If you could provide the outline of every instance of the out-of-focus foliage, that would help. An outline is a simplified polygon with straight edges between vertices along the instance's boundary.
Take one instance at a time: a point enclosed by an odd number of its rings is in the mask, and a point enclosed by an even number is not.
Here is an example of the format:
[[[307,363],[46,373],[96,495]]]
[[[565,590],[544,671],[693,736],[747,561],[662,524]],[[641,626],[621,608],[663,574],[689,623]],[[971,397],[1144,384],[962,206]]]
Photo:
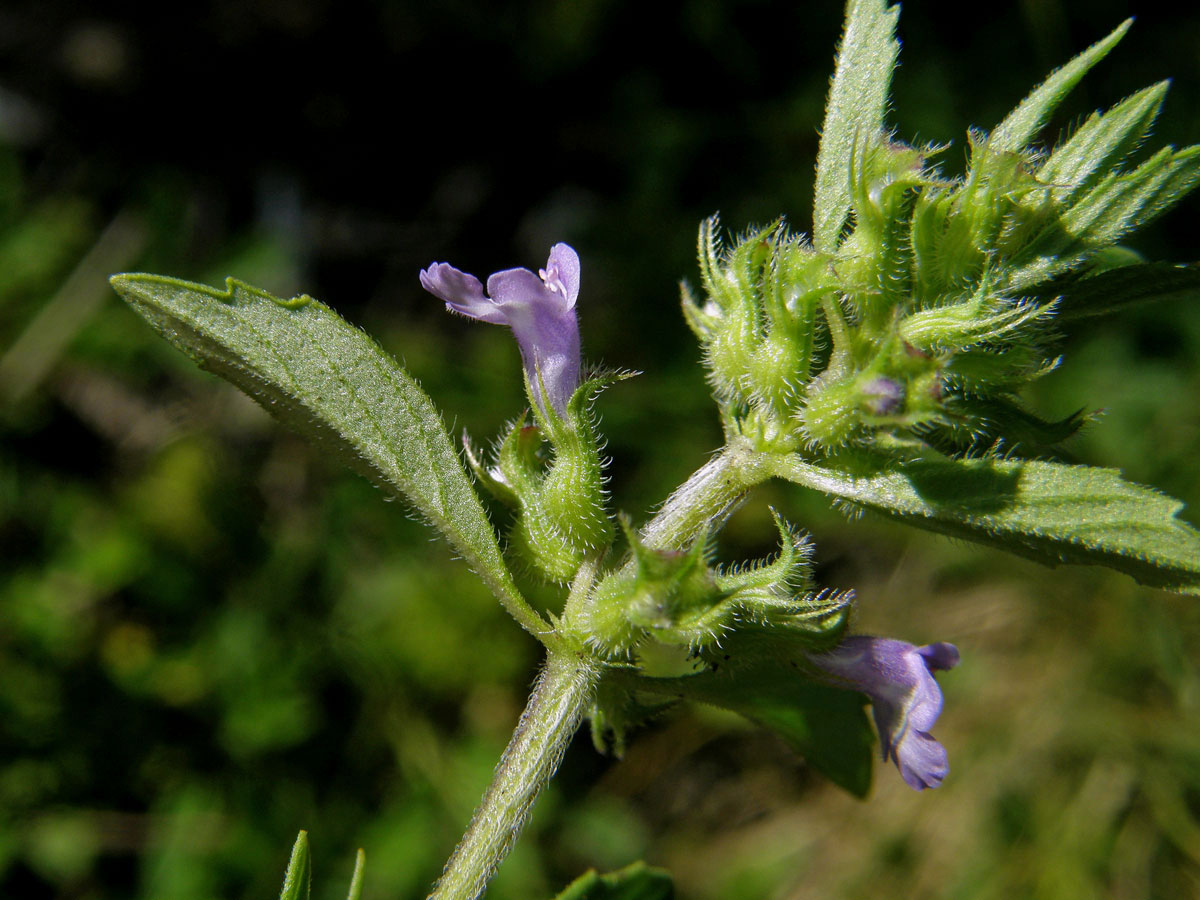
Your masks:
[[[295,841],[285,874],[284,881],[280,894],[280,900],[310,900],[312,878],[310,853],[307,832],[302,830]],[[356,854],[355,866],[346,900],[360,900],[365,860],[365,855],[361,849]]]
[[[668,873],[648,867],[643,863],[635,863],[619,871],[603,875],[591,870],[573,882],[556,900],[674,900],[673,883]]]
[[[620,508],[640,513],[701,463],[720,438],[691,339],[677,313],[675,280],[691,273],[695,222],[719,209],[730,226],[808,214],[816,135],[842,5],[735,2],[520,4],[296,3],[206,3],[125,13],[70,3],[6,8],[0,26],[0,448],[0,896],[177,899],[274,897],[295,830],[310,829],[317,898],[343,897],[356,846],[370,857],[363,898],[423,897],[485,786],[536,669],[539,653],[451,552],[365,482],[320,458],[231,388],[195,370],[109,294],[103,275],[139,267],[217,283],[229,273],[282,294],[312,292],[379,337],[459,425],[489,435],[520,410],[520,364],[505,334],[450,321],[416,285],[419,267],[448,258],[480,271],[538,262],[551,242],[566,238],[584,254],[584,353],[644,373],[600,398]],[[578,740],[489,898],[551,897],[589,865],[612,871],[640,857],[674,872],[679,897],[701,900],[915,896],[968,898],[1185,897],[1200,890],[1200,616],[1193,601],[1136,588],[1125,577],[1087,570],[1055,571],[866,520],[853,525],[780,485],[740,512],[726,532],[725,558],[766,556],[777,539],[767,503],[818,537],[817,580],[858,589],[861,630],[958,643],[966,661],[948,678],[938,737],[951,751],[952,773],[942,789],[917,795],[882,777],[865,805],[816,778],[779,742],[706,709],[637,733],[619,763]],[[1148,83],[1175,78],[1154,140],[1179,146],[1200,140],[1200,16],[1110,0],[975,8],[936,2],[905,7],[895,88],[900,133],[955,142],[971,122],[995,122],[1050,68],[1136,12],[1138,20],[1117,56],[1099,66],[1055,126],[1066,125]],[[1175,303],[1079,323],[1062,368],[1036,383],[1032,400],[1046,417],[1104,405],[1107,411],[1067,445],[1078,460],[1113,467],[1199,507],[1200,307]],[[1138,238],[1149,259],[1196,260],[1194,201]]]

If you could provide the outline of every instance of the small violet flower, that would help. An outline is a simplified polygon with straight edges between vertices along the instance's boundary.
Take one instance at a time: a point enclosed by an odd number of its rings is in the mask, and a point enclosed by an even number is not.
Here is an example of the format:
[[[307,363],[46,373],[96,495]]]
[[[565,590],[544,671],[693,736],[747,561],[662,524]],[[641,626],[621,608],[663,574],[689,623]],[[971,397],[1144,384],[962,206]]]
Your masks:
[[[897,412],[903,406],[905,393],[903,385],[893,379],[882,376],[878,376],[867,383],[862,389],[868,411],[874,416],[888,416]]]
[[[959,652],[953,644],[937,643],[920,647],[898,640],[866,636],[851,636],[830,652],[808,655],[808,660],[834,683],[863,692],[870,697],[885,760],[894,760],[905,782],[915,790],[938,786],[949,772],[946,749],[929,734],[942,709],[943,697],[931,671],[951,669],[959,662]]]
[[[580,341],[575,305],[579,290],[580,266],[578,254],[564,242],[552,246],[546,267],[536,275],[526,268],[515,268],[496,272],[487,279],[487,295],[478,279],[445,263],[434,263],[420,273],[422,287],[446,303],[447,309],[484,322],[510,326],[519,345],[526,375],[535,401],[545,413],[547,405],[561,416],[565,415],[567,404],[580,382]]]

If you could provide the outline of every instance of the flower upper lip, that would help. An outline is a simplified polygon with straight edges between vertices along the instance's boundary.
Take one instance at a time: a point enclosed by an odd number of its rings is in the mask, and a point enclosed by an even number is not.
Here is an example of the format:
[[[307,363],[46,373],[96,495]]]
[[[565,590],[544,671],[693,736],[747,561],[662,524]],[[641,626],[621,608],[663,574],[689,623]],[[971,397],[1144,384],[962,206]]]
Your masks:
[[[560,415],[565,414],[566,406],[580,379],[580,344],[575,304],[579,294],[580,266],[578,255],[568,244],[558,243],[552,247],[545,267],[536,274],[524,267],[497,271],[488,277],[486,294],[479,279],[446,263],[434,263],[420,273],[421,284],[428,291],[443,300],[449,310],[484,322],[510,326],[521,350],[526,376],[534,402],[545,412],[547,404]]]

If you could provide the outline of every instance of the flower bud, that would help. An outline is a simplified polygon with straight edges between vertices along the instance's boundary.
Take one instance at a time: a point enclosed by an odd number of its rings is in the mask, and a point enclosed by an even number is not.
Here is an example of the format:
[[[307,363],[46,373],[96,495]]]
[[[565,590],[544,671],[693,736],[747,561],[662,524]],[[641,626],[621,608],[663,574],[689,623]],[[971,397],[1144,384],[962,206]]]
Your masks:
[[[863,387],[861,391],[867,411],[874,416],[892,416],[903,409],[905,397],[905,390],[903,385],[894,379],[883,376],[879,376],[869,380]]]

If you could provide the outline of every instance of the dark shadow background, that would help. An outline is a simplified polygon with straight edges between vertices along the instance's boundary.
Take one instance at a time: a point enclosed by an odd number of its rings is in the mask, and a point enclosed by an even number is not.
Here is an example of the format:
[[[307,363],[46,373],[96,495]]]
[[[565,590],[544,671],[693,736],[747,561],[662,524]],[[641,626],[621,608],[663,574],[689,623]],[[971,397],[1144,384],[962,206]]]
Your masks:
[[[195,370],[118,303],[101,276],[133,268],[211,282],[232,274],[284,296],[306,290],[378,336],[422,381],[452,422],[486,441],[521,407],[518,365],[508,334],[448,318],[415,281],[419,268],[442,259],[475,273],[540,264],[552,242],[565,239],[582,255],[585,354],[646,373],[601,400],[617,507],[640,515],[703,461],[721,438],[677,303],[677,281],[694,277],[695,227],[716,210],[734,232],[784,213],[799,231],[808,228],[817,133],[841,19],[840,3],[716,2],[206,2],[182,5],[58,1],[0,8],[0,897],[185,898],[273,896],[295,829],[312,829],[320,897],[342,893],[354,846],[369,849],[367,897],[423,897],[486,781],[537,665],[536,651],[444,549],[361,482],[325,464],[229,388]],[[867,805],[838,796],[773,740],[705,710],[650,728],[622,763],[600,758],[582,738],[489,897],[546,898],[589,864],[614,868],[641,856],[673,868],[685,898],[1186,896],[1200,891],[1200,693],[1195,605],[1092,570],[1052,571],[869,521],[853,528],[818,499],[771,487],[732,522],[722,552],[731,560],[770,552],[769,501],[814,532],[824,581],[859,590],[862,629],[959,642],[969,659],[948,681],[948,711],[939,730],[956,768],[945,789],[917,797],[887,769]],[[950,143],[944,168],[958,170],[968,124],[991,127],[1045,74],[1134,14],[1137,25],[1064,105],[1058,128],[1163,77],[1175,80],[1152,145],[1200,142],[1200,15],[1160,3],[1029,2],[996,5],[925,2],[904,5],[893,119],[901,138]],[[1065,343],[1067,364],[1036,387],[1035,405],[1060,417],[1083,404],[1110,412],[1072,447],[1087,462],[1117,467],[1199,507],[1200,309],[1178,303],[1092,324]],[[1196,260],[1194,197],[1131,243],[1153,259]]]

